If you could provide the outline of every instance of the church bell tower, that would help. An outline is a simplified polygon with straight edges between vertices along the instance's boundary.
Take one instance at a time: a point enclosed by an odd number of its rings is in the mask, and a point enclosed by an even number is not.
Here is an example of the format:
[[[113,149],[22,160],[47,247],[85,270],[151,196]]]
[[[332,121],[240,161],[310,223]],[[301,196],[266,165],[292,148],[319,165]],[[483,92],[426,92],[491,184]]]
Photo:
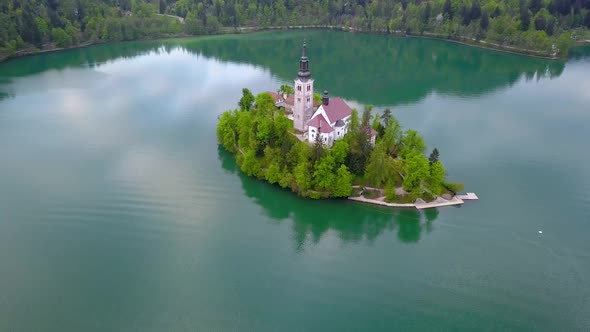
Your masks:
[[[314,92],[313,87],[314,80],[311,78],[311,74],[309,70],[309,60],[307,56],[306,44],[304,40],[302,51],[302,55],[299,62],[299,70],[298,75],[294,82],[295,83],[293,115],[294,119],[294,129],[303,132],[307,131],[307,123],[313,114],[313,96]]]

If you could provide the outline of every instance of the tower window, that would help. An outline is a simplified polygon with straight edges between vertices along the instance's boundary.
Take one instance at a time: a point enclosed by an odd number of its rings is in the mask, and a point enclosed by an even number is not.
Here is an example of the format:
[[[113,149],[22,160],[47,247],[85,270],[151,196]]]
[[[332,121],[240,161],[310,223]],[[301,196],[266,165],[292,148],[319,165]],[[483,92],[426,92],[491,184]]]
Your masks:
[[[308,96],[307,100],[308,104],[310,102],[310,98]]]
[[[297,101],[300,102],[301,102],[301,98],[297,98]]]
[[[297,86],[297,90],[300,91],[301,91],[301,86]]]
[[[307,87],[307,91],[310,91],[311,87],[311,86],[308,85]]]

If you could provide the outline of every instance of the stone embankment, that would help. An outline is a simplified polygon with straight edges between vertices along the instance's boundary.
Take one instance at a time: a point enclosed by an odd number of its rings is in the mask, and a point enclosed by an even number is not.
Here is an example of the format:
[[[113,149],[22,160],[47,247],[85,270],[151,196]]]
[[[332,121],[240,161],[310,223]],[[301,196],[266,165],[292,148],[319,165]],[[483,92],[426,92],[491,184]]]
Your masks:
[[[378,205],[390,207],[397,207],[422,209],[433,208],[448,206],[461,205],[467,200],[478,200],[477,194],[473,193],[469,193],[462,195],[456,195],[450,199],[446,199],[441,197],[437,197],[434,201],[430,202],[425,202],[419,198],[415,203],[390,203],[385,201],[385,197],[380,197],[372,199],[361,196],[355,197],[349,197],[348,199],[354,201]]]

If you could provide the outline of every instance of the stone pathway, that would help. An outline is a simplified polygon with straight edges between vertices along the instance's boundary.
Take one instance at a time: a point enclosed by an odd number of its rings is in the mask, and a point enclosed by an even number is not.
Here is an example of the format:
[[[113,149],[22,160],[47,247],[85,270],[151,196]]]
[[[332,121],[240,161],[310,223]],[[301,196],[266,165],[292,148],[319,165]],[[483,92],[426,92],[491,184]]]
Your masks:
[[[384,201],[384,197],[380,197],[375,199],[371,199],[360,196],[356,197],[349,197],[348,199],[350,200],[372,204],[390,207],[413,207],[420,210],[422,209],[433,208],[448,206],[459,205],[464,204],[464,200],[478,200],[478,196],[473,193],[468,193],[464,195],[457,195],[452,198],[448,200],[441,197],[437,197],[433,202],[426,202],[419,200],[414,203],[389,203]]]

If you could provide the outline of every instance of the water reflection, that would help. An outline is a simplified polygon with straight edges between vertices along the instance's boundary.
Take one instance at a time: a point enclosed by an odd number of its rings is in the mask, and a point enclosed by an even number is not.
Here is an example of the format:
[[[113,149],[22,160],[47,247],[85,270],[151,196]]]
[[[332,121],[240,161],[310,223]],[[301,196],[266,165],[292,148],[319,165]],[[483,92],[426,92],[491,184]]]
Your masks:
[[[433,223],[439,215],[437,210],[420,211],[413,209],[393,209],[354,203],[344,200],[317,201],[302,199],[291,192],[244,175],[239,169],[232,155],[219,146],[218,151],[218,158],[224,170],[239,177],[246,195],[263,208],[264,213],[273,220],[280,221],[288,219],[292,220],[293,239],[295,248],[299,251],[304,250],[306,246],[318,244],[326,233],[335,232],[340,240],[345,243],[356,243],[362,241],[372,243],[380,236],[392,232],[396,232],[398,239],[405,243],[415,243],[420,240],[424,232],[429,233],[433,230]]]
[[[293,78],[299,53],[299,45],[304,38],[309,39],[312,70],[318,89],[329,88],[332,93],[366,104],[385,105],[407,104],[420,100],[432,92],[465,96],[481,94],[514,84],[522,77],[541,79],[557,77],[563,72],[566,63],[559,61],[550,61],[488,51],[441,41],[409,38],[399,38],[328,31],[305,31],[269,32],[254,34],[221,36],[153,42],[134,42],[111,45],[102,45],[18,59],[0,65],[4,83],[0,83],[0,91],[4,91],[6,80],[29,75],[49,69],[61,69],[69,67],[94,67],[115,59],[136,57],[141,55],[169,53],[178,48],[191,53],[221,60],[225,62],[244,63],[266,67],[281,81],[290,82]],[[577,59],[587,56],[589,52],[578,50],[572,53]]]

